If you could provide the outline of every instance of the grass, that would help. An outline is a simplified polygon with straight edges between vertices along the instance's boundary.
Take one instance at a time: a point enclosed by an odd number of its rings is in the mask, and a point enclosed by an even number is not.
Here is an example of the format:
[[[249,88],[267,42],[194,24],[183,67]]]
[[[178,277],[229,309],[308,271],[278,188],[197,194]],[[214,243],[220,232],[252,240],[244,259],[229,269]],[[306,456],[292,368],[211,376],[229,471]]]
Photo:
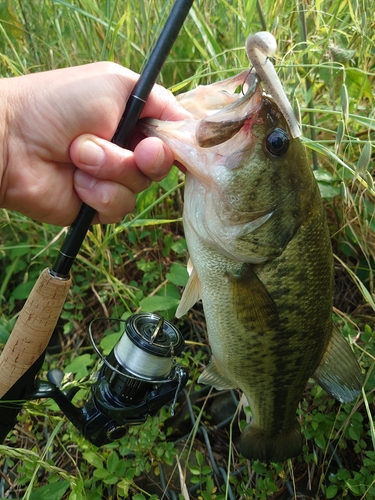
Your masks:
[[[191,498],[289,499],[303,494],[304,498],[375,498],[375,431],[372,418],[375,381],[374,308],[375,235],[373,175],[375,40],[371,1],[297,2],[197,0],[159,80],[162,84],[177,92],[224,78],[249,65],[243,48],[247,34],[263,29],[271,30],[279,41],[275,64],[286,90],[301,115],[304,137],[326,206],[334,250],[336,275],[335,320],[351,343],[363,368],[365,383],[361,397],[351,404],[338,405],[317,386],[308,386],[299,410],[305,441],[303,455],[284,464],[247,463],[237,452],[239,428],[245,421],[239,393],[223,394],[197,386],[196,379],[209,359],[203,315],[199,306],[179,325],[191,344],[182,361],[191,369],[191,382],[180,401],[175,420],[164,410],[141,427],[133,427],[121,441],[97,450],[83,439],[52,403],[28,404],[6,446],[1,446],[1,468],[5,479],[1,484],[0,497],[42,499],[79,498],[163,498],[163,488],[171,498],[183,498],[184,484]],[[138,196],[137,210],[118,225],[95,227],[86,239],[73,270],[74,282],[58,326],[62,354],[48,354],[41,377],[52,367],[60,367],[80,378],[94,369],[97,363],[87,342],[88,321],[99,316],[123,317],[138,310],[152,310],[165,303],[163,314],[172,318],[184,279],[186,248],[181,225],[183,176],[175,169],[166,179]],[[169,1],[63,0],[7,1],[0,3],[0,39],[1,75],[7,77],[110,58],[139,72],[172,4]],[[19,214],[0,211],[0,302],[0,341],[5,342],[18,312],[41,270],[53,262],[59,243],[55,240],[61,229],[36,223]],[[221,426],[223,416],[227,411],[228,423]]]

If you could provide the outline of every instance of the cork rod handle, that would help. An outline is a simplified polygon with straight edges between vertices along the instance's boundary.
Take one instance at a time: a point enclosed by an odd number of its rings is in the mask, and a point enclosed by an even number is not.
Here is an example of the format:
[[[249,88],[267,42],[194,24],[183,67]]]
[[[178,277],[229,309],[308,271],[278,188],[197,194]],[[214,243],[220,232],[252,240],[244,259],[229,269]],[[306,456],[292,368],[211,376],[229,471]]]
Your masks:
[[[4,396],[15,383],[41,355],[45,351],[58,320],[71,284],[71,279],[59,279],[50,273],[49,269],[44,269],[33,288],[20,314],[0,357],[0,398]]]

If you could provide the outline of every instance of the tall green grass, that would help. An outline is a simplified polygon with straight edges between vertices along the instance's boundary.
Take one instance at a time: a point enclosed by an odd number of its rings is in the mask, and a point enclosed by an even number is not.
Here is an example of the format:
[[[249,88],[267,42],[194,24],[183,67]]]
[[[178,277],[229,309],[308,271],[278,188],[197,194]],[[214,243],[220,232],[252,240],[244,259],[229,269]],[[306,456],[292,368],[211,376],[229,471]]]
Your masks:
[[[169,465],[168,479],[183,493],[179,480],[189,488],[198,481],[199,489],[189,495],[193,498],[229,498],[229,492],[242,499],[288,498],[302,491],[306,498],[375,498],[375,432],[372,419],[374,387],[374,310],[375,234],[373,177],[375,42],[373,9],[371,1],[261,1],[197,0],[161,74],[159,82],[178,93],[231,75],[248,66],[244,46],[247,35],[264,28],[273,32],[279,44],[274,63],[287,92],[301,116],[304,138],[327,209],[336,264],[335,320],[354,347],[363,368],[365,381],[363,395],[351,405],[338,405],[317,386],[310,387],[301,403],[300,418],[306,440],[302,457],[284,464],[247,464],[236,450],[237,413],[227,431],[216,431],[222,444],[217,459],[228,478],[220,484],[207,479],[208,448],[197,433],[200,422],[210,427],[209,398],[195,405],[197,421],[185,448],[168,442],[168,437],[161,432],[167,416],[164,412],[140,429],[131,429],[123,442],[97,451],[79,436],[52,404],[39,410],[32,405],[24,412],[17,430],[10,438],[10,448],[3,447],[1,466],[12,472],[12,488],[18,498],[42,498],[43,486],[57,498],[148,498],[152,494],[138,481],[140,476],[153,473],[156,484],[159,464]],[[172,318],[184,279],[186,247],[180,222],[182,210],[181,175],[174,169],[168,178],[138,196],[137,210],[120,224],[94,228],[87,237],[74,268],[74,283],[59,324],[64,353],[48,356],[44,369],[58,365],[78,377],[90,372],[96,366],[85,337],[89,319],[105,315],[121,317],[141,309],[168,308],[162,313]],[[140,72],[173,2],[101,0],[10,0],[0,3],[0,74],[6,77],[108,59]],[[0,299],[1,303],[0,340],[5,342],[17,313],[40,271],[55,258],[59,242],[55,241],[61,229],[33,222],[20,214],[0,211]],[[191,395],[197,393],[196,376],[208,360],[200,347],[194,346],[183,361],[189,364],[192,374]],[[198,307],[182,326],[204,339],[204,320]],[[68,481],[75,476],[75,485],[58,490],[57,479]],[[58,421],[64,431],[55,436],[52,430]],[[136,452],[133,460],[127,454],[127,446]],[[181,473],[176,479],[177,458]],[[58,468],[56,473],[50,466],[52,461]]]

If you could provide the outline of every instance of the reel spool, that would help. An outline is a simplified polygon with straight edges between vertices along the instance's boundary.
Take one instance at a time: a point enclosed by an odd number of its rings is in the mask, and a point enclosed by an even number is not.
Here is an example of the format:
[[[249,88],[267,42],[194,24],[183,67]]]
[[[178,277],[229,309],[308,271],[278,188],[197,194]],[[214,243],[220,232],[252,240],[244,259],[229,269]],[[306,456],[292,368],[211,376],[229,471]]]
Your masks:
[[[173,358],[181,354],[184,347],[184,342],[180,333],[172,324],[155,314],[141,313],[130,317],[125,323],[125,329],[122,337],[106,359],[102,358],[105,365],[104,376],[107,381],[110,392],[121,401],[137,401],[142,399],[143,387],[153,384],[168,383],[173,372]]]

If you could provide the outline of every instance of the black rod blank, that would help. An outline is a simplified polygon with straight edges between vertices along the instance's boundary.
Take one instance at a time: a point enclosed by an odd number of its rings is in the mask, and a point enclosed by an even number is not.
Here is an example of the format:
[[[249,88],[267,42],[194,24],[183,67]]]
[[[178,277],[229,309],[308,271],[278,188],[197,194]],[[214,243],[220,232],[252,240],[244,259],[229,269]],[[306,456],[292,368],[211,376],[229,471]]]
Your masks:
[[[124,148],[128,146],[129,140],[152,89],[192,5],[193,0],[176,0],[152,52],[128,100],[121,120],[111,142]],[[83,203],[76,219],[71,226],[61,248],[58,256],[52,268],[52,272],[58,276],[64,277],[68,276],[71,268],[96,213],[93,208]]]

